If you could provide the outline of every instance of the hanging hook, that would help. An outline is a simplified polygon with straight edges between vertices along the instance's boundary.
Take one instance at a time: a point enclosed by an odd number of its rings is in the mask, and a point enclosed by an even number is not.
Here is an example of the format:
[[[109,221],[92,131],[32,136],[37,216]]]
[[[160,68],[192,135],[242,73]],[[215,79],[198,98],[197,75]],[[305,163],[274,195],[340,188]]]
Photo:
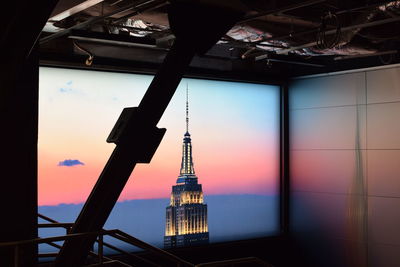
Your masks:
[[[85,62],[85,63],[87,66],[91,66],[93,64],[94,56],[93,54],[86,49],[81,46],[74,40],[73,42],[74,46],[78,48],[81,51],[87,54],[88,56],[88,57]]]

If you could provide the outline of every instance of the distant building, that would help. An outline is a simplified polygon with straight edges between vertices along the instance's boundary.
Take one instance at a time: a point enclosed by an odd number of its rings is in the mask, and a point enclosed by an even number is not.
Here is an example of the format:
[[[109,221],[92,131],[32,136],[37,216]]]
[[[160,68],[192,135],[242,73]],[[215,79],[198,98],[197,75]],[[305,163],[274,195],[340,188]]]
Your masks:
[[[183,150],[181,168],[176,184],[172,187],[172,191],[170,200],[170,204],[166,209],[166,229],[164,239],[164,247],[167,248],[189,246],[205,244],[209,243],[209,236],[207,218],[207,204],[204,204],[203,198],[202,185],[198,183],[198,179],[193,168],[192,149],[191,140],[188,128],[189,119],[188,114],[188,100],[186,103],[186,132],[183,141]]]

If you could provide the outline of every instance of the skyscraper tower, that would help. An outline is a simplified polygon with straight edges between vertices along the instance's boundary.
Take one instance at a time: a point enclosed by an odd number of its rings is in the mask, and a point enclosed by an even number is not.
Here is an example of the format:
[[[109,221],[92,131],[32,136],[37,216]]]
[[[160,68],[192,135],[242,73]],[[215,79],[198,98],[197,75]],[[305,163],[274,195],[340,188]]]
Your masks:
[[[167,248],[189,246],[209,243],[209,238],[207,218],[207,204],[204,204],[203,198],[202,185],[198,184],[198,180],[193,166],[192,147],[189,131],[189,115],[188,86],[186,89],[186,132],[183,139],[183,147],[180,174],[177,179],[176,185],[172,186],[172,191],[170,200],[170,204],[166,209],[166,227],[164,239],[164,247]]]

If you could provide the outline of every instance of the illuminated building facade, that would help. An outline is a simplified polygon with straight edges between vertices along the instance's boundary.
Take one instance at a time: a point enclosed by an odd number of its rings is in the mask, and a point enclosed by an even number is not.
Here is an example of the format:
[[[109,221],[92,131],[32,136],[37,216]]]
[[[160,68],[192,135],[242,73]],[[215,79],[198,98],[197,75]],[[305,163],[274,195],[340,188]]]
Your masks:
[[[192,149],[191,140],[188,128],[189,119],[188,114],[188,101],[186,101],[186,132],[184,136],[183,143],[182,160],[180,172],[176,184],[172,187],[172,191],[170,200],[170,204],[166,209],[166,227],[164,239],[164,247],[167,248],[189,246],[205,244],[209,243],[209,238],[207,218],[207,204],[204,204],[203,198],[202,185],[198,183],[198,179],[193,168]]]

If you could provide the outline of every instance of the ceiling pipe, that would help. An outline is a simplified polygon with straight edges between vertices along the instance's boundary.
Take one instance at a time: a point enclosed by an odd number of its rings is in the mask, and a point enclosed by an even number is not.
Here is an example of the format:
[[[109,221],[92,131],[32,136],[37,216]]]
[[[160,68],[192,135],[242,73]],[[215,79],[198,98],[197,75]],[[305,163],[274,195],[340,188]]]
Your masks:
[[[377,3],[371,4],[364,6],[348,9],[342,10],[334,13],[337,15],[340,15],[346,13],[348,13],[361,10],[376,8],[381,6],[389,4],[397,1],[390,0],[388,1],[384,1]]]
[[[280,40],[290,38],[298,37],[309,34],[313,34],[317,32],[320,28],[318,27],[312,29],[298,32],[294,33],[290,33],[285,35],[268,37],[256,42],[253,43],[258,44],[265,41],[274,40]],[[391,3],[396,1],[390,0],[392,1],[387,1],[383,2],[355,8],[347,9],[335,12],[333,12],[337,15],[339,15],[356,11],[364,10],[369,9],[376,8],[383,5]]]
[[[130,26],[114,24],[104,24],[105,26],[109,26],[124,29],[138,31],[154,32],[159,33],[163,32],[165,31],[161,29],[143,28]]]
[[[149,48],[154,49],[166,51],[168,51],[169,50],[163,48],[159,48],[156,46],[157,45],[132,42],[116,40],[100,38],[92,37],[79,36],[75,35],[70,35],[72,36],[68,36],[69,39],[82,41],[89,42],[104,44],[111,45],[115,45],[131,47]]]
[[[282,13],[293,10],[321,3],[326,2],[326,0],[310,0],[312,1],[307,1],[284,7],[269,11],[263,12],[253,15],[248,16],[238,22],[237,24],[241,24],[255,19],[269,15],[272,15]]]
[[[298,37],[303,35],[312,34],[316,33],[318,31],[319,27],[312,29],[298,32],[292,33],[288,33],[290,34],[285,35],[270,37],[264,39],[256,42],[257,46],[260,41],[260,43],[263,42],[273,40],[280,40],[290,38]]]
[[[110,6],[113,6],[123,1],[124,0],[116,0],[116,1],[110,4]]]
[[[359,55],[342,56],[334,57],[335,62],[336,61],[352,59],[361,58],[377,56],[388,55],[393,54],[397,54],[398,52],[398,50],[388,50],[390,51],[385,51],[374,53]]]
[[[236,25],[242,24],[249,21],[265,16],[278,14],[297,9],[321,3],[326,2],[326,0],[310,0],[312,1],[307,1],[300,3],[299,3],[270,11],[260,13],[253,15],[248,16],[236,23]],[[114,20],[113,23],[115,23],[119,21],[121,19],[117,19],[117,21]],[[262,45],[265,46],[271,46],[269,45]],[[251,45],[251,43],[248,44]]]
[[[274,57],[274,54],[266,53],[256,53],[250,54],[256,49],[251,50],[251,49],[247,51],[240,57],[243,59],[251,57],[255,58],[254,59],[254,61],[260,61],[265,60],[269,63],[272,62],[276,62],[288,64],[293,64],[306,66],[317,67],[325,67],[324,65],[320,64],[306,62],[293,60],[278,58]]]
[[[118,22],[124,21],[128,19],[133,16],[134,16],[138,14],[138,11],[134,11],[120,18],[114,19],[112,21],[113,24],[120,23]],[[164,6],[168,3],[166,1],[145,10],[148,11],[153,10]]]
[[[101,16],[95,17],[93,17],[82,23],[73,26],[69,28],[40,39],[40,43],[41,45],[47,43],[47,42],[60,37],[64,36],[68,34],[73,30],[82,29],[100,21],[104,20],[106,18],[126,11],[130,9],[140,9],[135,12],[141,12],[147,9],[153,7],[148,5],[156,4],[157,5],[164,1],[165,0],[159,1],[161,0],[145,0],[138,3],[136,3],[136,2],[115,10],[111,12]]]
[[[400,21],[400,17],[396,17],[394,18],[384,19],[382,20],[371,22],[353,25],[345,27],[342,27],[341,30],[342,32],[349,31],[359,28],[365,28],[370,27],[377,26],[394,22]],[[318,42],[311,42],[309,43],[308,43],[286,49],[277,50],[276,53],[279,54],[286,54],[292,51],[295,51],[300,49],[307,48],[315,46]],[[324,32],[327,35],[331,35],[336,33],[336,29],[335,29]]]
[[[302,62],[289,60],[278,59],[270,58],[266,58],[267,62],[277,62],[287,64],[291,64],[307,66],[312,67],[325,67],[324,65],[311,63]]]
[[[236,45],[236,47],[241,48],[253,49],[257,48],[254,44],[253,42],[248,42],[240,40],[235,39],[227,35],[226,35],[220,40],[227,42],[232,45]],[[287,46],[285,47],[281,45],[269,44],[257,44],[257,46],[275,48],[287,48]]]

